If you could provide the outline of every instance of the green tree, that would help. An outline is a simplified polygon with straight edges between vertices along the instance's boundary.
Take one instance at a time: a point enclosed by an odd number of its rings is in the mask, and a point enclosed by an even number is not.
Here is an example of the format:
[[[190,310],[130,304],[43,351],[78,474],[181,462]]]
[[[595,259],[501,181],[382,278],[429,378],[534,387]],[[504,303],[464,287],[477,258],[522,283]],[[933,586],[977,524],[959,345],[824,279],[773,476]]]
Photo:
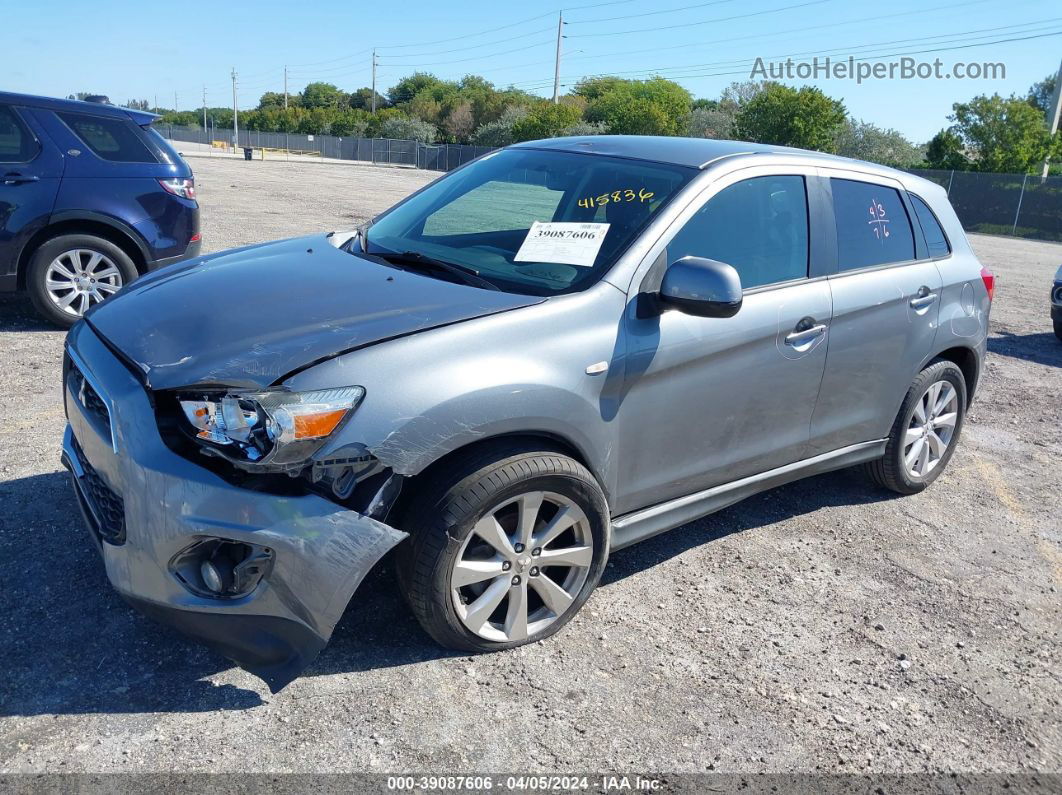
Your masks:
[[[926,145],[925,161],[929,168],[951,170],[968,170],[970,164],[964,153],[964,145],[961,137],[951,129],[942,129]]]
[[[1044,114],[1026,100],[1013,96],[1005,99],[997,94],[992,96],[979,96],[966,103],[953,104],[954,114],[948,118],[955,122],[955,130],[969,149],[973,152],[977,170],[988,172],[1009,172],[1028,173],[1042,166],[1045,159],[1059,148],[1059,135],[1051,136],[1047,127]]]
[[[902,168],[913,167],[923,161],[923,152],[895,129],[882,129],[873,124],[859,120],[847,119],[836,135],[834,151],[839,155]]]
[[[262,94],[258,104],[258,109],[263,110],[270,107],[277,108],[283,108],[285,104],[284,98],[284,93],[269,91]],[[289,104],[298,99],[298,95],[293,96],[289,95]]]
[[[443,82],[433,74],[421,72],[417,72],[413,74],[403,78],[394,86],[388,90],[388,97],[393,105],[401,105],[408,102],[420,92],[438,85]]]
[[[300,104],[307,109],[334,108],[349,104],[347,95],[336,86],[325,82],[311,82],[303,90]]]
[[[512,132],[514,142],[555,137],[564,129],[582,120],[578,109],[571,106],[549,102],[541,102],[529,110],[527,114],[513,123]]]
[[[591,102],[601,97],[605,94],[630,81],[622,78],[605,76],[601,77],[585,78],[576,84],[571,93],[576,96],[583,97],[587,102]]]
[[[658,77],[642,81],[619,81],[591,101],[586,112],[586,120],[592,122],[604,122],[611,134],[652,135],[678,135],[685,132],[692,105],[692,97],[688,91],[673,81]]]
[[[836,148],[836,137],[846,120],[846,111],[842,103],[827,96],[819,89],[805,86],[798,90],[784,85],[773,83],[765,86],[761,91],[741,105],[735,117],[735,131],[738,137],[746,140],[830,152]]]
[[[515,123],[527,116],[529,110],[526,105],[515,105],[505,108],[497,119],[481,125],[474,132],[471,139],[473,144],[481,146],[504,147],[515,142],[513,128]]]
[[[437,131],[434,126],[421,120],[398,115],[387,119],[380,125],[379,136],[385,138],[415,140],[425,143],[433,143],[437,137]]]
[[[1028,98],[1029,103],[1045,114],[1048,112],[1051,99],[1052,99],[1057,75],[1051,74],[1030,87]]]
[[[475,123],[472,110],[472,104],[466,101],[453,108],[443,121],[443,129],[458,143],[467,143],[475,128]]]
[[[734,123],[734,115],[732,111],[721,107],[711,108],[701,106],[691,112],[686,134],[690,137],[717,139],[727,139],[733,137]]]
[[[373,89],[370,87],[364,87],[356,90],[349,95],[349,104],[351,108],[371,111],[373,106]],[[376,108],[379,110],[389,106],[389,100],[383,95],[376,91]]]

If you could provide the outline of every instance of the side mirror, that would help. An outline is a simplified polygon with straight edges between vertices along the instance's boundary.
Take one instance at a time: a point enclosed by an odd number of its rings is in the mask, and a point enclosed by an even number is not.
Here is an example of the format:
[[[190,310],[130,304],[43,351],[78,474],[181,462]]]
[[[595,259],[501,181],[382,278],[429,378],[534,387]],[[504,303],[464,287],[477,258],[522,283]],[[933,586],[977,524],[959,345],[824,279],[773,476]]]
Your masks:
[[[666,307],[672,307],[684,313],[701,317],[726,318],[734,316],[740,309],[742,302],[742,288],[739,274],[731,265],[713,260],[689,256],[678,260],[670,265],[664,275],[659,294],[659,300]]]

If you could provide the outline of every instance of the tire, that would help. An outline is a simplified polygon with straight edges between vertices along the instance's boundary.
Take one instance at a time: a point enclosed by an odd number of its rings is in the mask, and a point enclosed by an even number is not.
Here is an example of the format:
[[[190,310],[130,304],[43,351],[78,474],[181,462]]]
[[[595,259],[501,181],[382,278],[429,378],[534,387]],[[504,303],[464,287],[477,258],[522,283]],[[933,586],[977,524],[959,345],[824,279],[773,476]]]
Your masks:
[[[890,432],[883,457],[864,465],[865,470],[872,480],[881,486],[901,494],[909,495],[921,492],[936,480],[949,462],[959,439],[965,415],[967,401],[966,384],[962,371],[952,361],[939,360],[931,363],[917,376],[909,389]],[[932,396],[928,393],[942,383],[938,390],[934,406],[929,407],[929,423],[923,423],[919,410],[924,414]],[[927,429],[920,443],[917,437],[912,443],[909,433],[916,434],[919,428]],[[949,388],[955,393],[941,409],[941,403],[952,394]],[[945,442],[942,455],[940,451],[941,442]]]
[[[1058,320],[1053,321],[1054,332],[1057,338],[1062,342],[1062,321]]]
[[[27,276],[27,287],[32,303],[39,314],[51,323],[67,328],[77,322],[86,310],[137,278],[138,272],[131,258],[119,247],[108,240],[89,234],[66,234],[50,239],[39,246],[32,256]],[[70,289],[49,288],[49,283],[53,284],[70,282]],[[66,309],[60,305],[65,299],[70,299]],[[76,278],[70,278],[65,274],[71,274]]]
[[[578,462],[559,452],[505,442],[484,447],[438,472],[413,496],[398,522],[412,537],[398,549],[396,564],[400,587],[420,625],[442,646],[472,652],[496,651],[539,641],[557,632],[576,614],[596,586],[607,561],[610,527],[607,503],[593,475]],[[538,516],[524,549],[519,548],[521,505]],[[535,565],[540,561],[578,558],[578,565]],[[565,525],[570,518],[576,522],[551,539],[546,534],[549,528]],[[475,583],[462,580],[480,576],[476,567],[491,571]],[[535,509],[535,495],[542,495],[541,505]],[[521,626],[521,603],[527,613]],[[482,527],[494,530],[480,535]],[[493,544],[484,539],[494,534]],[[495,533],[499,527],[506,540]]]

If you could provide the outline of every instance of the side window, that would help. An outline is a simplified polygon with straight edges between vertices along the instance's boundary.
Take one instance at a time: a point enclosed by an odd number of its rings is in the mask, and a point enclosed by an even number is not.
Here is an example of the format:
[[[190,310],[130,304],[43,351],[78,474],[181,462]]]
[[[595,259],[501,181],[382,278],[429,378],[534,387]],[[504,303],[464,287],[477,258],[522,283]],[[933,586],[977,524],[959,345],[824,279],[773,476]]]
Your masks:
[[[668,258],[671,262],[688,255],[717,260],[731,265],[738,271],[744,289],[807,277],[809,250],[807,193],[804,178],[799,176],[770,176],[752,178],[729,186],[714,196],[693,216],[668,245]]]
[[[0,105],[0,163],[25,163],[33,160],[37,154],[39,147],[34,137],[10,107]]]
[[[926,202],[916,195],[909,194],[917,217],[925,236],[930,257],[940,257],[947,256],[951,250],[946,236],[937,218]]]
[[[138,135],[132,122],[119,119],[65,112],[57,112],[57,116],[74,132],[76,136],[98,156],[106,160],[118,162],[157,162],[157,158],[153,155]]]
[[[909,218],[898,191],[892,188],[865,182],[831,178],[831,184],[836,225],[839,271],[844,271],[911,260],[915,257],[914,238]]]

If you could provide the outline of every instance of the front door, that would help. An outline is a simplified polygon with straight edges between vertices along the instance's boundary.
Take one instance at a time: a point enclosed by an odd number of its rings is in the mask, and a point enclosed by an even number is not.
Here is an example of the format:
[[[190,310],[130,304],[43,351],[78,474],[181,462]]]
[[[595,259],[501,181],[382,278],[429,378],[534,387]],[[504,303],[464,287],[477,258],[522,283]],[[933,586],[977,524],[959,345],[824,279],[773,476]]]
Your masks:
[[[0,104],[0,278],[10,282],[9,286],[13,288],[19,254],[28,239],[46,224],[53,208],[62,172],[62,158],[50,143],[37,134],[13,106]]]
[[[744,294],[742,308],[731,318],[700,318],[672,310],[640,320],[632,300],[626,317],[627,349],[625,394],[620,404],[620,451],[617,513],[624,513],[797,461],[806,453],[810,422],[824,369],[831,317],[830,291],[824,279],[809,279],[810,268],[822,253],[810,242],[808,188],[814,171],[740,178],[734,174],[709,187],[704,203],[667,243],[666,262],[697,255],[734,265],[742,280]]]

